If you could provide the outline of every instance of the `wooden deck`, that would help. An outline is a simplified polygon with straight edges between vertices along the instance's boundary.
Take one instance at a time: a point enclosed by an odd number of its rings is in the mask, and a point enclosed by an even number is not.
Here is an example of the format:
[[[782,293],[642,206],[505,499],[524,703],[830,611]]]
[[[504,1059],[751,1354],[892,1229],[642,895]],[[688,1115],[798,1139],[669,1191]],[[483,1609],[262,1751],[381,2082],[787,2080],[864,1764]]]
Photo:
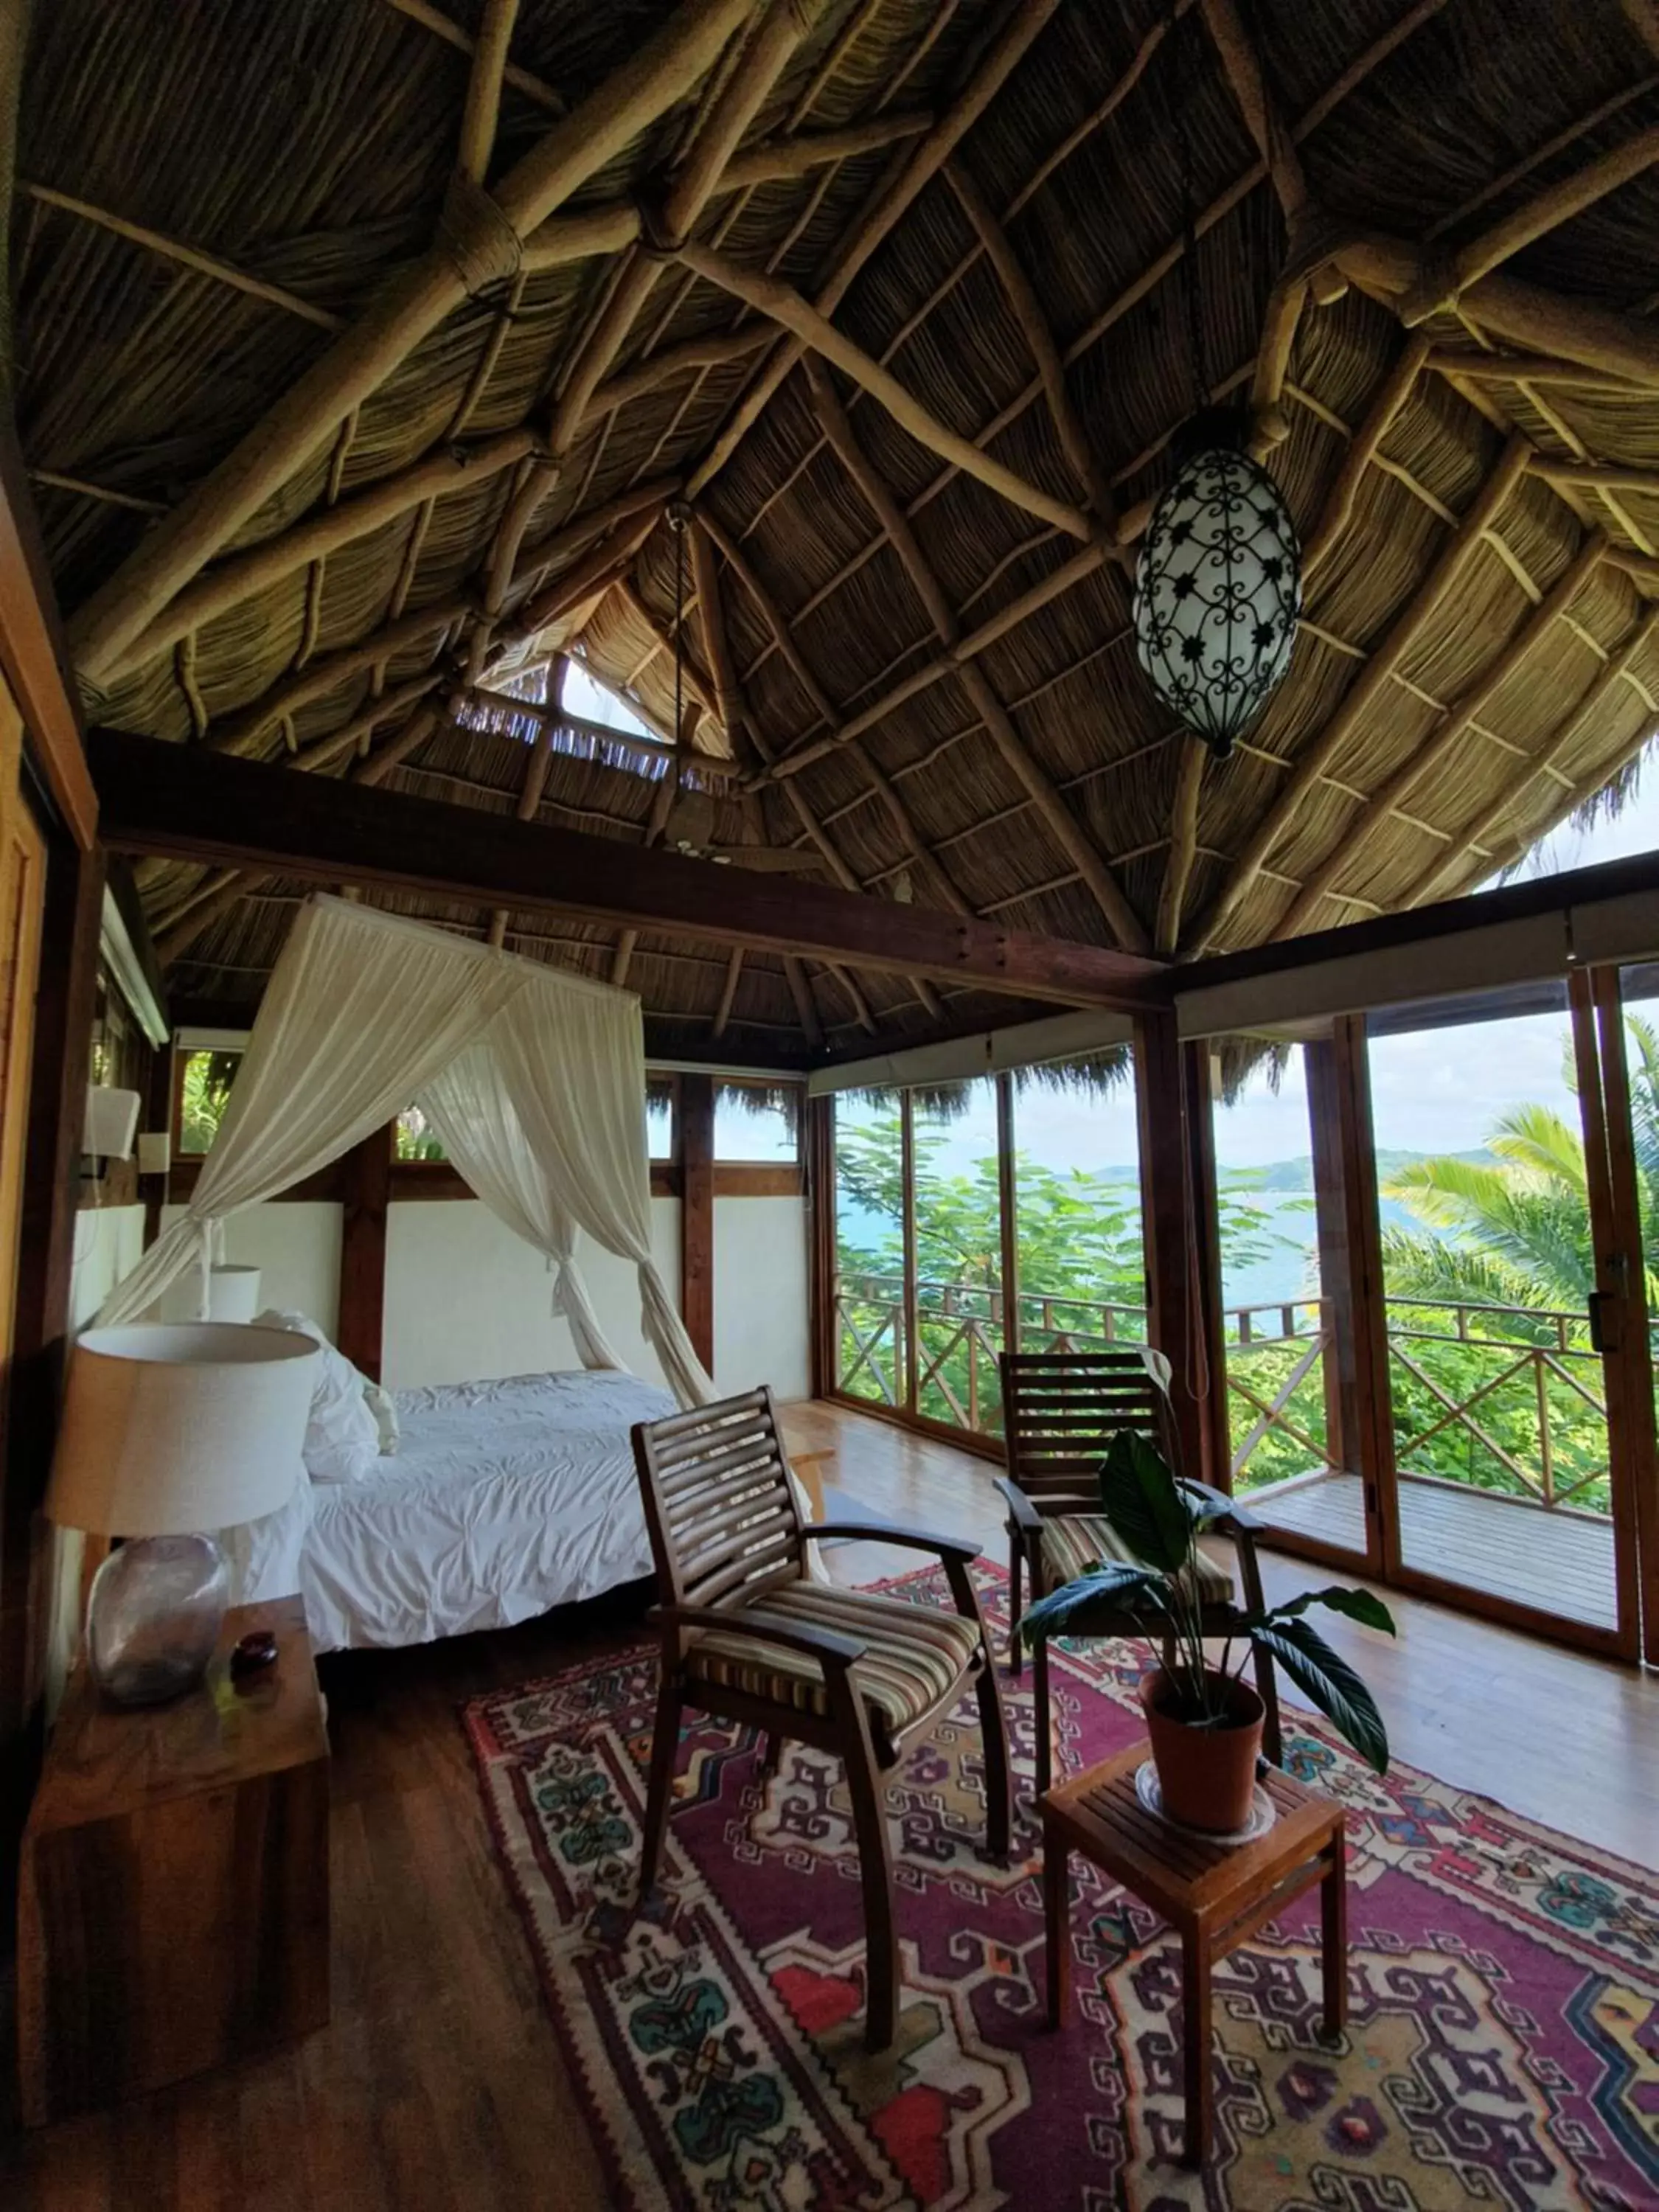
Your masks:
[[[1613,1531],[1610,1521],[1541,1507],[1493,1493],[1407,1477],[1399,1486],[1402,1557],[1406,1565],[1454,1583],[1590,1626],[1616,1627]],[[1356,1475],[1335,1474],[1300,1479],[1249,1494],[1250,1509],[1273,1526],[1323,1540],[1363,1555],[1365,1543],[1362,1484]]]

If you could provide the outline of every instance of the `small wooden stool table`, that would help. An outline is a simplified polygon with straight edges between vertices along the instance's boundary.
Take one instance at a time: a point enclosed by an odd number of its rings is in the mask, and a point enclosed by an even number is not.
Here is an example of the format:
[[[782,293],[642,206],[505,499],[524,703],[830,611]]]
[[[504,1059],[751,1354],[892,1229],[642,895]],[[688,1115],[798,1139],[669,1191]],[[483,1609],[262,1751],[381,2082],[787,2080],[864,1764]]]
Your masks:
[[[1180,1936],[1182,1948],[1187,2165],[1200,2166],[1208,2151],[1213,2116],[1210,2040],[1212,1966],[1316,1881],[1322,1885],[1324,2026],[1333,2036],[1346,2024],[1346,1921],[1345,1812],[1275,1767],[1268,1769],[1261,1782],[1276,1810],[1275,1824],[1256,1840],[1229,1848],[1168,1824],[1140,1804],[1134,1778],[1151,1752],[1145,1740],[1042,1797],[1048,2021],[1051,2029],[1062,2026],[1070,2005],[1069,1856],[1076,1850],[1164,1917]]]

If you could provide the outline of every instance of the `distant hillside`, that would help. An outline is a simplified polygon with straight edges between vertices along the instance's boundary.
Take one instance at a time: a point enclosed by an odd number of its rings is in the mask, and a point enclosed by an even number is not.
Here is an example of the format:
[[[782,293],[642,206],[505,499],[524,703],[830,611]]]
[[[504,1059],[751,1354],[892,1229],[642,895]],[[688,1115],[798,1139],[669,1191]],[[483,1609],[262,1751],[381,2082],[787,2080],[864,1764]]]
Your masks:
[[[1314,1189],[1311,1157],[1305,1155],[1250,1170],[1219,1170],[1218,1180],[1226,1188],[1267,1192],[1310,1194]],[[1376,1155],[1379,1181],[1384,1183],[1397,1171],[1429,1157],[1443,1157],[1411,1150],[1379,1148]],[[1446,1156],[1473,1164],[1492,1165],[1494,1157],[1484,1147]]]

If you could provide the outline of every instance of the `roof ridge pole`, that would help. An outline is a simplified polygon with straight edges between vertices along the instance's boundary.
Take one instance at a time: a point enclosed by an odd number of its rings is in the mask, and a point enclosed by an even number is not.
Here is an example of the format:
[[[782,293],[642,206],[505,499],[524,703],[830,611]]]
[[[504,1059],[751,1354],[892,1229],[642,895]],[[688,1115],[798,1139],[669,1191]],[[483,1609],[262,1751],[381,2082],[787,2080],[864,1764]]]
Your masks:
[[[683,0],[667,22],[569,115],[560,120],[488,192],[477,191],[459,219],[459,237],[447,236],[380,289],[367,308],[77,611],[67,628],[77,668],[84,681],[98,683],[120,653],[337,427],[468,295],[515,273],[523,238],[702,76],[754,0]]]
[[[1527,471],[1534,450],[1524,436],[1512,436],[1489,477],[1418,588],[1366,661],[1322,728],[1297,757],[1290,780],[1249,839],[1194,939],[1199,944],[1213,937],[1252,888],[1267,860],[1289,829],[1304,799],[1394,672]]]
[[[1121,946],[1132,951],[1150,951],[1149,935],[1109,865],[1025,743],[980,663],[970,659],[957,671],[978,716],[984,722],[1006,766],[1021,783],[1066,856],[1077,869]],[[857,441],[823,363],[809,355],[805,367],[818,417],[827,438],[884,528],[927,610],[942,645],[950,651],[960,641],[960,623],[893,492]]]
[[[1474,685],[1364,805],[1325,860],[1305,878],[1274,933],[1281,938],[1295,934],[1308,923],[1321,901],[1370,838],[1385,825],[1424,775],[1437,767],[1564,613],[1602,561],[1608,544],[1602,532],[1588,532],[1574,558]]]

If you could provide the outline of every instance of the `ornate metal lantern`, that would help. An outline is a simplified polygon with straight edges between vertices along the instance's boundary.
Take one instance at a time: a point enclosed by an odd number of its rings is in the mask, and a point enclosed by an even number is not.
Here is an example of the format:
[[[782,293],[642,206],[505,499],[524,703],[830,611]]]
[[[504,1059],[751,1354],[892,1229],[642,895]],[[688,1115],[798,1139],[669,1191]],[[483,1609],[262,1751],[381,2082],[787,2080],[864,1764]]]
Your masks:
[[[1185,457],[1152,514],[1138,562],[1133,606],[1138,659],[1162,702],[1221,758],[1261,711],[1288,668],[1301,607],[1300,550],[1291,515],[1275,483],[1243,448],[1228,416],[1208,411],[1195,419],[1183,441]]]

